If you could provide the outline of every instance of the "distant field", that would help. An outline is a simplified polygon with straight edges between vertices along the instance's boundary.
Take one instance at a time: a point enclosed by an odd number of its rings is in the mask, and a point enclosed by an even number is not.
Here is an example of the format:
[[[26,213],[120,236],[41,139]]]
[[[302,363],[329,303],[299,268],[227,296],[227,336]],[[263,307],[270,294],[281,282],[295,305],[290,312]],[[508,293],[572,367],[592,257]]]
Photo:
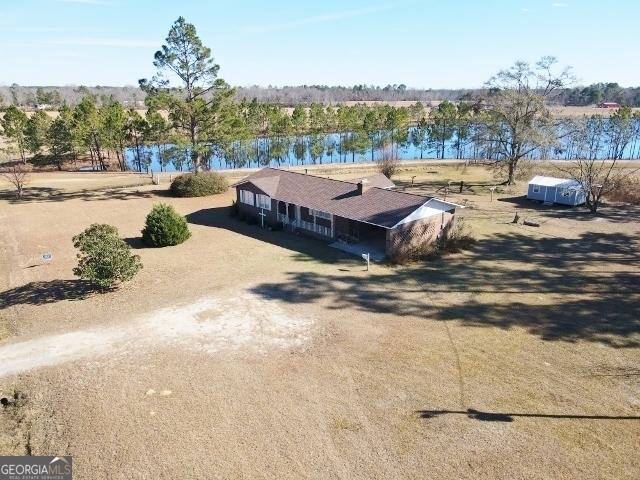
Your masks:
[[[552,106],[548,108],[555,117],[569,117],[573,118],[585,116],[597,115],[608,116],[615,112],[615,109],[608,109],[598,108],[594,106],[583,107],[575,106]],[[415,101],[394,101],[390,102],[374,101],[365,101],[361,102],[351,101],[345,102],[336,102],[335,104],[341,104],[350,105],[361,104],[374,105],[378,104],[391,105],[395,107],[408,107],[415,104]],[[440,101],[425,102],[425,109],[428,114],[431,109],[441,103]],[[294,108],[285,108],[290,114]],[[634,108],[633,111],[640,111],[640,108]]]
[[[597,114],[607,116],[612,114],[617,109],[610,109],[598,108],[594,106],[550,106],[549,108],[552,114],[559,117],[574,117],[589,116]],[[335,102],[334,105],[340,105],[340,104],[352,106],[357,104],[376,105],[376,104],[389,105],[396,107],[409,107],[415,104],[415,101],[392,101],[388,102],[382,101],[346,101],[344,102]],[[440,101],[433,101],[424,103],[425,109],[427,113],[434,107],[441,103]],[[51,111],[47,110],[46,112],[51,118],[55,118],[60,114],[56,111]],[[137,112],[144,115],[147,109],[136,109]],[[291,113],[294,109],[290,107],[283,107],[287,112]],[[27,115],[32,116],[35,111],[27,111]],[[640,112],[640,108],[633,108],[633,112]],[[0,112],[0,118],[3,116],[3,112]]]

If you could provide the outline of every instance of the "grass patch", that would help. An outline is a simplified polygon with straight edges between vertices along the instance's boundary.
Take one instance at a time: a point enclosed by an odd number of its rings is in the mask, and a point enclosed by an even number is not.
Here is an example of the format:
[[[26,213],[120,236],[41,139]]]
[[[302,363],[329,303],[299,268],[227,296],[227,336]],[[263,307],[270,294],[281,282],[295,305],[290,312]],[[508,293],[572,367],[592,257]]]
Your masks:
[[[362,425],[360,422],[349,419],[345,417],[337,417],[332,420],[331,425],[332,429],[337,430],[344,430],[352,432],[357,432],[362,430]]]

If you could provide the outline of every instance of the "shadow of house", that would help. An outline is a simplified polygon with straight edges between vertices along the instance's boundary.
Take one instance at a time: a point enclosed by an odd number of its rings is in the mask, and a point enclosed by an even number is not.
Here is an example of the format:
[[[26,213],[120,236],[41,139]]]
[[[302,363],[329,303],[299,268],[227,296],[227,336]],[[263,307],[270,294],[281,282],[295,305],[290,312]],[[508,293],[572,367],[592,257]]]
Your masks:
[[[520,196],[510,197],[503,197],[497,198],[497,202],[509,203],[517,207],[531,210],[552,211],[552,210],[567,211],[581,209],[581,207],[574,207],[560,204],[546,205],[542,202],[530,199],[525,195]]]
[[[231,216],[231,207],[219,207],[217,208],[203,209],[186,215],[187,222],[191,224],[224,229],[245,236],[269,243],[276,246],[297,252],[296,257],[297,261],[309,261],[314,260],[332,264],[337,263],[362,265],[360,261],[356,261],[352,256],[329,247],[326,242],[308,237],[298,236],[287,232],[264,229],[257,225],[243,222],[236,217]]]
[[[26,284],[0,293],[0,310],[20,305],[43,305],[65,300],[81,300],[100,290],[94,284],[85,280],[54,280],[50,281],[31,282]]]
[[[252,291],[266,298],[275,298],[291,303],[302,304],[328,298],[332,309],[355,308],[365,312],[424,317],[434,320],[456,320],[467,326],[503,328],[521,327],[545,340],[560,340],[572,342],[581,340],[596,341],[619,347],[640,347],[640,271],[630,270],[626,266],[640,263],[640,255],[635,238],[622,234],[604,234],[588,233],[577,239],[535,239],[522,234],[502,234],[477,243],[469,253],[433,260],[419,267],[388,269],[368,276],[366,282],[359,276],[330,275],[307,272],[290,272],[288,282],[259,284]],[[527,303],[528,299],[519,294],[551,294],[551,304]],[[471,294],[514,295],[504,298],[498,303],[476,301]],[[463,303],[449,302],[449,293],[469,294]]]

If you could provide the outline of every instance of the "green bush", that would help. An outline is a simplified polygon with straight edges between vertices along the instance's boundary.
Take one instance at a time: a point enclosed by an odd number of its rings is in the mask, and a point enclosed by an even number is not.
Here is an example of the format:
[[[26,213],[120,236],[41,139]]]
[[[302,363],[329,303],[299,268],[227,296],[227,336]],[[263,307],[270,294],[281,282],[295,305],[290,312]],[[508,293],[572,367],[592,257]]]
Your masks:
[[[225,177],[216,172],[201,172],[196,174],[186,174],[180,175],[173,180],[170,187],[170,192],[173,196],[180,197],[197,197],[211,195],[225,192],[228,187],[228,183]]]
[[[119,236],[116,227],[104,224],[93,224],[78,235],[73,237],[74,247],[80,250],[78,257],[78,266],[72,270],[76,276],[96,283],[103,288],[111,287],[118,282],[129,281],[142,267],[139,256],[130,254],[130,248]]]
[[[177,245],[182,243],[188,239],[191,235],[185,217],[177,213],[171,205],[159,204],[154,206],[152,210],[147,216],[145,226],[142,232],[142,238],[145,244],[154,247],[161,247]]]

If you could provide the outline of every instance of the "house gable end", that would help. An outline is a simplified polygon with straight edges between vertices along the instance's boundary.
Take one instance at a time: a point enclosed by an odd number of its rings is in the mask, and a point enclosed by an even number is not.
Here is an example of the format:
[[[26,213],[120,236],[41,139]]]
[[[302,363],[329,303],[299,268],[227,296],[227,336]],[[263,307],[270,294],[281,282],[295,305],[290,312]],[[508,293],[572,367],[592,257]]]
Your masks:
[[[235,184],[236,191],[237,190],[247,190],[252,192],[255,194],[261,194],[266,195],[271,197],[271,195],[263,190],[254,183],[255,182],[250,181],[246,181],[241,183]]]
[[[444,213],[451,213],[452,210],[455,211],[456,207],[464,208],[465,207],[435,198],[431,198],[407,216],[395,224],[392,228],[418,220],[430,217]]]

